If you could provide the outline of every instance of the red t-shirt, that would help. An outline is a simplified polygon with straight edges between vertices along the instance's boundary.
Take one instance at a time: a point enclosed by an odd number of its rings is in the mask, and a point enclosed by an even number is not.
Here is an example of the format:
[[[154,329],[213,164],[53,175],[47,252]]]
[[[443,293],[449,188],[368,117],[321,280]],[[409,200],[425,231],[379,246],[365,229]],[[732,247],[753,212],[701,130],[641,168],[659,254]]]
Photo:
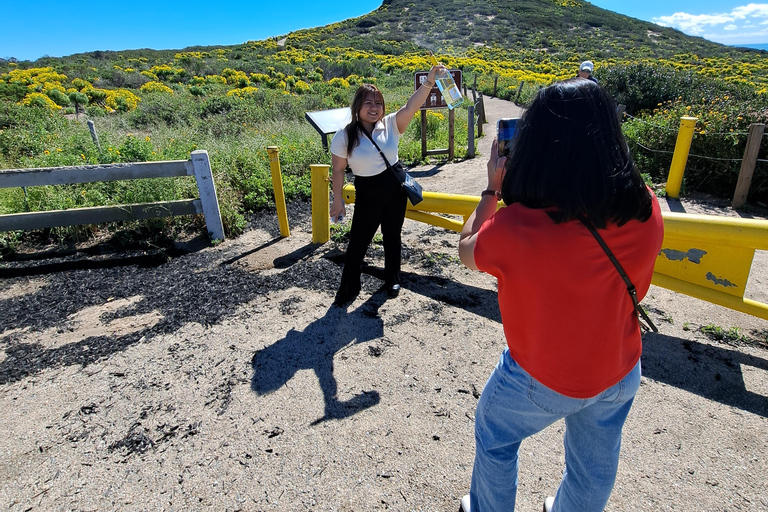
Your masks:
[[[483,224],[477,236],[474,252],[475,262],[479,269],[498,278],[498,298],[505,335],[512,357],[536,380],[559,393],[576,398],[591,398],[620,381],[636,364],[641,355],[642,343],[638,320],[625,284],[618,272],[589,230],[578,219],[556,225],[543,209],[530,209],[517,203],[499,210]],[[598,231],[637,289],[638,298],[642,299],[649,289],[656,257],[661,247],[663,236],[663,221],[658,203],[654,196],[652,217],[646,222],[631,221],[620,227],[612,225]]]

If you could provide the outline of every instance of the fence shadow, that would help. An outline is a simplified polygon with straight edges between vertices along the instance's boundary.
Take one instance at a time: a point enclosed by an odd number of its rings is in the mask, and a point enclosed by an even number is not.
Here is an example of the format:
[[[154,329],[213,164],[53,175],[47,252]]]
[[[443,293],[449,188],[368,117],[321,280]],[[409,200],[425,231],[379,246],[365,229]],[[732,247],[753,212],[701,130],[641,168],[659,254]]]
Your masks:
[[[344,308],[331,306],[323,317],[309,324],[302,330],[290,329],[285,337],[254,353],[252,360],[253,376],[250,388],[257,394],[266,395],[282,387],[300,370],[309,369],[313,370],[319,382],[325,402],[324,415],[313,422],[313,425],[329,420],[345,418],[379,403],[381,395],[374,390],[364,392],[344,401],[340,401],[337,396],[338,385],[334,375],[334,355],[351,346],[383,337],[383,321],[378,315],[378,310],[385,300],[385,295],[381,289],[353,311],[349,312]]]
[[[744,382],[743,366],[751,366],[764,372],[768,370],[768,360],[741,352],[738,349],[726,346],[716,346],[659,334],[647,333],[643,341],[642,372],[644,376],[690,392],[711,400],[768,418],[768,397],[749,390]]]

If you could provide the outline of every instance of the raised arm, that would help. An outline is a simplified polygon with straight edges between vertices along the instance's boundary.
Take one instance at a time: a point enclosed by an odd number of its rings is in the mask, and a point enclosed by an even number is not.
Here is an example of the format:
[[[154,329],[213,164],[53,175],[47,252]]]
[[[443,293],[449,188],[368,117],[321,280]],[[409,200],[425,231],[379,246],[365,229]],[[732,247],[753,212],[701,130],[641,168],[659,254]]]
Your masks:
[[[435,74],[440,69],[445,67],[441,65],[431,67],[427,78],[409,99],[407,103],[396,114],[396,122],[400,133],[404,133],[408,125],[415,115],[419,108],[426,100],[432,88],[435,84]]]
[[[498,199],[493,195],[482,195],[478,205],[465,224],[460,235],[459,248],[459,256],[462,262],[470,269],[477,270],[478,268],[475,262],[474,253],[477,234],[482,226],[497,210]],[[495,192],[500,191],[505,171],[506,157],[498,158],[498,140],[494,139],[491,149],[491,154],[487,164],[488,178],[487,190]]]

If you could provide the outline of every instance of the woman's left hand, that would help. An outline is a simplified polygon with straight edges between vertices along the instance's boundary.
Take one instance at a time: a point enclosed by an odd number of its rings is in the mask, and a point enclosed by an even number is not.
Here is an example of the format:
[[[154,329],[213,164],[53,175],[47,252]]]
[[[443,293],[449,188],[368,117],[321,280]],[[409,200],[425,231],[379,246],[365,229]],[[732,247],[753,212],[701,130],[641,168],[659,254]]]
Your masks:
[[[446,68],[441,64],[440,64],[433,66],[430,70],[427,79],[430,83],[434,84],[436,83],[436,79],[435,78],[438,71],[442,70],[446,70]]]
[[[506,170],[505,165],[506,157],[498,157],[498,141],[496,136],[493,141],[487,166],[488,176],[488,190],[500,191]]]

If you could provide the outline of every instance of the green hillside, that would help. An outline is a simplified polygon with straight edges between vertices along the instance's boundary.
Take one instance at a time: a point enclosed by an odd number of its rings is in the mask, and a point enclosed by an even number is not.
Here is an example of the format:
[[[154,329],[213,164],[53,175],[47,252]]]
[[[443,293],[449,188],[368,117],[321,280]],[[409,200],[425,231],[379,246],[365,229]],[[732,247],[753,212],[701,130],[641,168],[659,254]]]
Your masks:
[[[503,47],[513,51],[536,50],[552,56],[563,56],[572,51],[588,52],[596,59],[621,58],[631,56],[654,57],[669,57],[682,53],[694,53],[702,57],[730,55],[740,55],[743,51],[686,35],[679,31],[629,17],[596,7],[588,2],[577,0],[482,0],[470,2],[455,0],[385,0],[381,7],[367,15],[339,23],[321,30],[311,29],[306,32],[313,44],[343,41],[361,48],[375,48],[380,40],[407,41],[416,46],[444,53],[460,55],[481,45]]]

